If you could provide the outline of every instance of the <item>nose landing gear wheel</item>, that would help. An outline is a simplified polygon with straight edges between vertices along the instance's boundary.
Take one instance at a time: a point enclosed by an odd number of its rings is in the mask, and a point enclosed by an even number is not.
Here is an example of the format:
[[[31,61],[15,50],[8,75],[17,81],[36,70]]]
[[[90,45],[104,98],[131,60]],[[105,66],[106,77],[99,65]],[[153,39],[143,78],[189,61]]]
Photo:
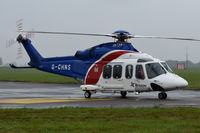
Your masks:
[[[167,97],[167,93],[163,92],[162,92],[158,94],[158,98],[162,100],[162,99],[166,99]]]
[[[87,98],[91,98],[91,92],[89,91],[85,91],[84,95],[86,99]]]
[[[127,92],[125,91],[121,91],[120,93],[122,97],[122,98],[126,98]]]

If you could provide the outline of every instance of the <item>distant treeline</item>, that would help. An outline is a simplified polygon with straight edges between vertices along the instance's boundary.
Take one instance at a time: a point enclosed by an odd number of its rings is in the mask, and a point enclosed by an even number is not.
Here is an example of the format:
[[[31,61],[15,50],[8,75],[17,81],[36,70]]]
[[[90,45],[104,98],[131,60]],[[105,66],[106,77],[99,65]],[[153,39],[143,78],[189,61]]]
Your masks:
[[[192,68],[196,67],[200,67],[200,62],[198,63],[193,63],[193,62],[188,60],[187,62],[185,61],[179,61],[173,60],[170,60],[166,61],[170,67],[175,68],[177,67],[177,64],[185,64],[186,67]]]

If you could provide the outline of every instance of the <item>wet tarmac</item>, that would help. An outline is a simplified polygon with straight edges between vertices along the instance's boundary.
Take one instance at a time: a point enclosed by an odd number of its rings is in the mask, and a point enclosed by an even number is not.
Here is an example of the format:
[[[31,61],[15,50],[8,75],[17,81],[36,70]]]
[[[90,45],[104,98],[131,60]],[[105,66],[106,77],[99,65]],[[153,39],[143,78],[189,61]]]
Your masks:
[[[67,107],[152,107],[156,106],[165,107],[200,107],[200,91],[177,90],[168,92],[167,91],[168,97],[166,100],[159,100],[157,97],[158,92],[153,92],[141,93],[140,95],[136,95],[133,93],[128,93],[127,98],[121,98],[120,94],[108,93],[99,93],[93,94],[91,99],[85,99],[83,94],[85,93],[79,88],[79,85],[54,84],[29,83],[15,82],[0,82],[0,108],[44,108]]]

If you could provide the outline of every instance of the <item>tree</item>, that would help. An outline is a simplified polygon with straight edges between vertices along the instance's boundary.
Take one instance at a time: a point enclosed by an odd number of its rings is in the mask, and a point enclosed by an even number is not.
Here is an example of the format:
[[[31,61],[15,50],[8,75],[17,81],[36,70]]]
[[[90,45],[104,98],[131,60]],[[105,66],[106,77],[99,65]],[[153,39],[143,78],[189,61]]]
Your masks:
[[[4,64],[3,63],[1,56],[0,59],[0,65]]]

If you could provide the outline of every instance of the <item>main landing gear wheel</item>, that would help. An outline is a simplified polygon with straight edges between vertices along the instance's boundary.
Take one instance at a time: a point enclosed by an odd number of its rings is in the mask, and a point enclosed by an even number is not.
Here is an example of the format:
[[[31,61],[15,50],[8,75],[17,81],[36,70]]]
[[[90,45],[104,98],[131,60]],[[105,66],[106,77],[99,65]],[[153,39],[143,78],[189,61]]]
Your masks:
[[[125,91],[121,91],[120,93],[122,97],[122,98],[126,98],[127,92]]]
[[[158,98],[162,100],[162,99],[166,99],[167,97],[167,93],[163,92],[162,92],[158,94]]]
[[[84,95],[86,99],[87,98],[91,98],[91,92],[89,91],[85,91]]]

